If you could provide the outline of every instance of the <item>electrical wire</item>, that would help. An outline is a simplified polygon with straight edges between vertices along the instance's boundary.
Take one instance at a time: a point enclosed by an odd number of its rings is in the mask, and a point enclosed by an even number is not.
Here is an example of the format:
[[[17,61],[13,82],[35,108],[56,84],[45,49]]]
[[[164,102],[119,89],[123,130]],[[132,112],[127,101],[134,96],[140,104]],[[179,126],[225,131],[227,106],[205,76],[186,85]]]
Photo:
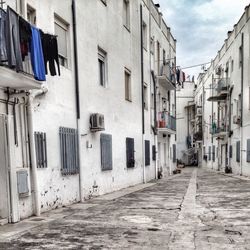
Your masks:
[[[203,63],[195,65],[185,67],[181,68],[182,70],[185,69],[193,68],[206,65],[209,64],[211,64],[211,62],[206,62],[208,63]]]

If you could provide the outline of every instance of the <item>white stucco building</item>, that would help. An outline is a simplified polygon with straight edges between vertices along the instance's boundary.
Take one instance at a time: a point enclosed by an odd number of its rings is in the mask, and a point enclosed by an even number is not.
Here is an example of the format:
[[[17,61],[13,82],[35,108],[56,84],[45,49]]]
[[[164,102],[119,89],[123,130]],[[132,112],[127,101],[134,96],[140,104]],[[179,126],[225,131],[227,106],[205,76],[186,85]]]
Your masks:
[[[61,75],[52,77],[48,75],[45,83],[40,83],[27,74],[19,73],[1,66],[0,96],[0,223],[15,222],[34,214],[38,216],[42,212],[59,207],[151,180],[158,177],[158,172],[162,169],[164,176],[171,174],[176,165],[176,106],[174,73],[176,58],[176,41],[173,37],[169,28],[164,21],[159,9],[151,0],[83,0],[46,1],[30,0],[7,0],[3,7],[10,6],[28,21],[46,32],[57,35],[61,68]],[[24,62],[26,70],[30,62]]]
[[[250,73],[249,69],[250,27],[250,23],[249,19],[250,13],[250,9],[248,5],[238,23],[234,25],[233,30],[228,32],[225,42],[212,62],[209,68],[200,75],[197,82],[197,88],[195,92],[194,98],[196,106],[202,106],[202,127],[203,139],[201,144],[203,157],[203,166],[216,170],[230,172],[236,174],[250,176],[249,166],[250,158],[250,100],[250,88],[249,81]]]

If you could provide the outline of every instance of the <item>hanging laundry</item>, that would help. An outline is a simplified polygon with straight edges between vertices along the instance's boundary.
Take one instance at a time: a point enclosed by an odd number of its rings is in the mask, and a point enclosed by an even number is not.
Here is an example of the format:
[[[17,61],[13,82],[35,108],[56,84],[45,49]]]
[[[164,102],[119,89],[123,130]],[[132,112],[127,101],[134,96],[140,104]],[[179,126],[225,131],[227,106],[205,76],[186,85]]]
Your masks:
[[[46,79],[45,72],[45,68],[43,52],[42,47],[40,32],[40,30],[33,26],[31,26],[32,33],[32,37],[30,45],[31,55],[31,62],[34,74],[35,79],[41,81],[45,81]]]
[[[195,77],[193,76],[192,78],[192,82],[195,82]]]
[[[19,17],[19,22],[20,40],[20,44],[22,57],[22,61],[24,61],[25,57],[28,56],[29,48],[29,46],[32,36],[31,26],[26,20],[21,17]]]
[[[184,72],[182,72],[183,76],[183,81],[181,82],[185,82],[186,80],[186,76]]]
[[[2,9],[0,7],[0,62],[6,62],[8,58],[7,57],[6,40],[6,12]]]
[[[180,86],[180,71],[179,67],[176,71],[176,74],[177,82]]]
[[[180,84],[184,83],[183,82],[183,73],[181,69],[180,70]]]
[[[22,62],[22,58],[20,44],[20,38],[18,14],[13,10],[9,7],[7,8],[6,27],[6,45],[7,51],[8,63],[9,67],[14,68],[16,68],[16,71],[22,71],[23,69]]]
[[[60,68],[59,59],[58,48],[57,37],[49,34],[45,34],[41,31],[40,30],[42,43],[44,59],[46,75],[48,74],[47,65],[48,61],[49,63],[49,68],[51,76],[53,76],[57,75],[55,63],[57,64],[58,74],[60,77]]]

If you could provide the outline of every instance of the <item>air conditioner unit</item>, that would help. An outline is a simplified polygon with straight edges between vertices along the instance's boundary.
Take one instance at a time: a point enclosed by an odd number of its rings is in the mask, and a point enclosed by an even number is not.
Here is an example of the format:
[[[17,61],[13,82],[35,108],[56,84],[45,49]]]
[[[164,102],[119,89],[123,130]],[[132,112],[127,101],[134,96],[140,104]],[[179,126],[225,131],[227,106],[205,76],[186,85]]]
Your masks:
[[[104,117],[104,115],[97,113],[93,114],[91,114],[90,119],[90,128],[91,132],[94,132],[101,131],[105,130]]]
[[[240,124],[241,120],[241,117],[236,115],[236,116],[233,117],[233,123],[236,124]]]

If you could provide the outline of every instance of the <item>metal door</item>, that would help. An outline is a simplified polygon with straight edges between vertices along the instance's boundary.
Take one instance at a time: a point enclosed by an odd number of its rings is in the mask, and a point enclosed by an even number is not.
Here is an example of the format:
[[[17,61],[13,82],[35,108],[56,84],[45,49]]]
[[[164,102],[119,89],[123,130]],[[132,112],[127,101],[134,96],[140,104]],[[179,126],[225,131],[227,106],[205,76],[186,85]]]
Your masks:
[[[9,208],[8,203],[9,205],[8,190],[9,190],[8,185],[8,172],[7,168],[8,164],[7,158],[8,160],[7,145],[7,133],[6,119],[5,115],[0,114],[0,224],[2,224],[6,221],[7,222],[8,221],[9,213]]]

